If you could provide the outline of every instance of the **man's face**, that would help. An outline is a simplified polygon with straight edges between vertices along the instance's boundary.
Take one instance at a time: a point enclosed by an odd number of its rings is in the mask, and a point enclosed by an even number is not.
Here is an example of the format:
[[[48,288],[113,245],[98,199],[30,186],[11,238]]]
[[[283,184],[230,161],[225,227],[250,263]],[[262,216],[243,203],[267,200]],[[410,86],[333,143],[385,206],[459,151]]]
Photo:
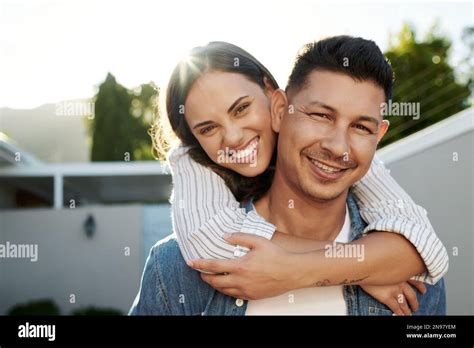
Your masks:
[[[371,81],[357,81],[344,74],[327,71],[314,71],[308,76],[305,86],[300,90],[293,93],[289,91],[288,100],[289,106],[285,111],[278,125],[274,125],[274,129],[279,132],[277,168],[291,185],[312,199],[318,201],[332,200],[347,192],[350,187],[364,176],[370,167],[378,142],[384,134],[388,124],[382,120],[380,105],[385,101],[384,90]]]

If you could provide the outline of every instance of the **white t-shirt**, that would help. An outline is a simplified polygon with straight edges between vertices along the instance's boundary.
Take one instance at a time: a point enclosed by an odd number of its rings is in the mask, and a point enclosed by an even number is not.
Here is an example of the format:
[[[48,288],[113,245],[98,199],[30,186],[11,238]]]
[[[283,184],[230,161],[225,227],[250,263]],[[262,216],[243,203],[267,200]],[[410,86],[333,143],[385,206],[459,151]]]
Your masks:
[[[347,309],[343,294],[343,286],[329,286],[327,287],[316,287],[293,290],[281,295],[275,297],[248,301],[246,315],[347,315]],[[348,209],[346,205],[345,222],[335,241],[341,243],[348,243],[350,235],[350,227],[351,223]]]

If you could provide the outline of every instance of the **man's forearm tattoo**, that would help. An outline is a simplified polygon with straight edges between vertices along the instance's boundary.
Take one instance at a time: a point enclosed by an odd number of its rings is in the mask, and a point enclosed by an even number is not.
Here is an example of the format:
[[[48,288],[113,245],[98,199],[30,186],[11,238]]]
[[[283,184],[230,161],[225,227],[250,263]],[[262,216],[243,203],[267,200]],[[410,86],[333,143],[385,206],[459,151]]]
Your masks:
[[[356,283],[364,280],[368,278],[370,276],[368,275],[366,276],[358,279],[348,280],[347,278],[340,282],[336,283],[331,283],[329,279],[326,279],[315,282],[313,286],[316,287],[321,287],[339,285],[348,285]]]

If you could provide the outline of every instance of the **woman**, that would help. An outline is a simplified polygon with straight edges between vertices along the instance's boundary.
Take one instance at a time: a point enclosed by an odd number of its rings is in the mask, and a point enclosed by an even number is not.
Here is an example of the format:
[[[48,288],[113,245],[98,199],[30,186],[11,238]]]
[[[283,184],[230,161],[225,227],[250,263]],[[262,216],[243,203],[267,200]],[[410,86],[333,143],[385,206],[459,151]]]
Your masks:
[[[173,225],[182,254],[187,261],[196,258],[231,258],[245,254],[246,250],[234,247],[225,240],[224,234],[238,231],[262,236],[280,245],[298,252],[307,251],[308,246],[318,247],[308,241],[275,230],[275,226],[267,222],[253,211],[247,213],[240,207],[239,202],[251,197],[257,199],[270,186],[277,139],[270,126],[270,96],[279,88],[274,78],[264,66],[247,52],[231,44],[220,42],[213,42],[204,47],[198,47],[192,50],[189,59],[178,64],[169,81],[166,97],[166,109],[171,127],[181,144],[171,150],[168,156],[172,171],[174,184],[172,211]],[[447,269],[447,256],[445,248],[436,236],[421,207],[417,206],[393,179],[378,160],[374,160],[370,172],[353,188],[362,216],[368,224],[366,232],[373,230],[399,233],[407,238],[417,248],[419,255],[407,252],[407,241],[400,237],[397,248],[403,256],[400,260],[400,268],[406,275],[406,279],[427,269],[428,273],[417,277],[421,280],[435,282],[443,276]],[[386,293],[395,294],[392,286],[373,286],[381,283],[360,282],[361,287],[375,298],[384,303],[396,314],[411,314],[406,302],[394,301]],[[170,138],[163,133],[163,127],[156,123],[153,138],[160,153],[164,154],[171,144]],[[397,287],[409,301],[412,310],[416,310],[416,294],[407,282]],[[365,257],[366,267],[383,269],[384,264],[371,259],[371,251],[367,247]],[[377,249],[386,251],[388,259],[394,255],[388,244],[378,243]],[[386,202],[401,202],[407,209],[401,209]],[[422,292],[422,283],[409,281]],[[420,255],[427,267],[420,269],[419,262]],[[379,232],[373,232],[363,239],[368,241]],[[393,284],[393,279],[388,278],[383,280],[382,284]],[[344,269],[347,278],[351,278],[351,269]],[[251,139],[242,144],[242,139],[247,139],[250,133]],[[386,187],[381,186],[381,179]]]

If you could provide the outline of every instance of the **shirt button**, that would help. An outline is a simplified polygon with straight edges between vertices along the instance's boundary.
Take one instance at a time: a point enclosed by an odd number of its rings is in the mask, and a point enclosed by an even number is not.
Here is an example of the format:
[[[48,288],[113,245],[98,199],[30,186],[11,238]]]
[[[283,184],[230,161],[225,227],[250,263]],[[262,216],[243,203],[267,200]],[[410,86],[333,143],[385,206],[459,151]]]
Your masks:
[[[244,303],[245,302],[241,299],[237,299],[235,303],[237,305],[235,306],[242,307]]]

